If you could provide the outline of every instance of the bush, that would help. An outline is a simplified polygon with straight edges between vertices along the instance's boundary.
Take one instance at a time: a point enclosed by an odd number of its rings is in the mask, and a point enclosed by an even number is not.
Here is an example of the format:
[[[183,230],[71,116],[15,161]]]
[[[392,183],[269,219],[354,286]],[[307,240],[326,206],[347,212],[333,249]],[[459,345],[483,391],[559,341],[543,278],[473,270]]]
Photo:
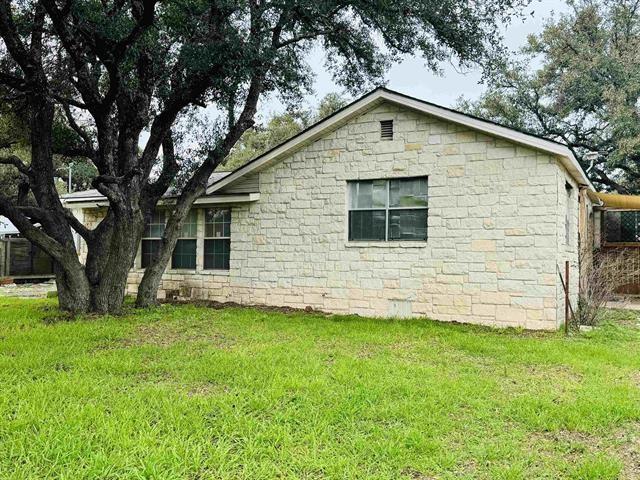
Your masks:
[[[580,256],[580,274],[578,304],[573,321],[579,325],[596,325],[600,323],[603,316],[605,304],[613,298],[620,287],[636,282],[640,273],[634,261],[635,251],[623,248],[618,249],[603,249],[584,251]]]

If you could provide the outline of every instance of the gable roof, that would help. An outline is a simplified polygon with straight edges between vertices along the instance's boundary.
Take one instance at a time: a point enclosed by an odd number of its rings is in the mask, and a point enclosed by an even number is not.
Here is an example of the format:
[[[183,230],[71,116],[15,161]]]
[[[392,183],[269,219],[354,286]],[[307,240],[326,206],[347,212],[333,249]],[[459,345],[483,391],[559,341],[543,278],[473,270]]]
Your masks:
[[[556,156],[561,163],[578,183],[595,190],[576,158],[567,146],[558,142],[510,128],[503,125],[409,96],[383,87],[379,87],[320,121],[233,171],[228,175],[210,184],[205,194],[211,194],[247,175],[279,161],[331,131],[335,130],[349,121],[384,102],[388,102],[414,110],[450,122],[465,126],[490,136],[502,139]]]

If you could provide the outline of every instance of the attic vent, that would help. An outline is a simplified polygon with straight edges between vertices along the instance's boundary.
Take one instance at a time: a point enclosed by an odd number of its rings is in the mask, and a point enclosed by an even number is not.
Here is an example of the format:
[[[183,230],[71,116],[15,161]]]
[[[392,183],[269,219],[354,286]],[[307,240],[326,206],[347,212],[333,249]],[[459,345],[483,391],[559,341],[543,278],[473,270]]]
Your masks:
[[[393,120],[382,120],[384,121],[380,121],[381,129],[381,139],[384,140],[393,140]]]

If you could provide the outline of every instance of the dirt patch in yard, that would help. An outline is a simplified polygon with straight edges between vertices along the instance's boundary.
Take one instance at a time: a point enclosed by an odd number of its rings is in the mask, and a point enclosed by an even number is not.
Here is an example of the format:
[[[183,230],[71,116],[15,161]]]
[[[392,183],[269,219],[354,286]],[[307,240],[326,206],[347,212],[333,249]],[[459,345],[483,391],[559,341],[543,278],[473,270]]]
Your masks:
[[[617,450],[624,465],[622,476],[623,480],[640,479],[640,423],[636,422],[625,428],[621,429],[617,432],[616,439],[620,446]]]
[[[200,300],[168,299],[162,301],[161,304],[180,305],[189,305],[220,310],[220,309],[233,308],[248,308],[271,313],[282,313],[286,314],[297,313],[307,313],[315,315],[328,316],[332,316],[333,314],[314,309],[310,307],[303,308],[297,308],[282,306],[252,305],[254,304],[242,304],[234,302],[223,302],[208,300]]]
[[[409,478],[413,480],[434,480],[438,477],[431,476],[424,474],[421,472],[412,468],[407,468],[401,471],[402,475]]]
[[[604,453],[608,456],[618,459],[622,464],[622,468],[619,479],[624,480],[640,480],[640,422],[631,422],[615,430],[613,434],[602,437],[581,432],[563,430],[536,434],[534,436],[552,444],[556,447],[561,447],[564,456],[576,464],[585,454]]]
[[[189,397],[206,397],[214,395],[226,394],[231,391],[229,387],[225,385],[215,383],[207,382],[200,383],[189,385],[186,389],[186,395]]]
[[[162,347],[169,347],[179,343],[190,343],[203,342],[221,348],[228,348],[232,346],[234,342],[231,338],[219,333],[207,332],[202,332],[195,329],[185,328],[180,328],[180,325],[176,325],[177,328],[169,328],[165,325],[143,325],[138,327],[134,336],[124,341],[127,346],[151,345]]]
[[[234,339],[221,333],[203,330],[201,323],[194,324],[184,323],[173,323],[169,324],[162,322],[140,325],[135,330],[132,336],[124,339],[120,342],[119,346],[129,347],[144,346],[154,346],[167,348],[180,343],[201,343],[224,349],[232,347],[236,343]]]

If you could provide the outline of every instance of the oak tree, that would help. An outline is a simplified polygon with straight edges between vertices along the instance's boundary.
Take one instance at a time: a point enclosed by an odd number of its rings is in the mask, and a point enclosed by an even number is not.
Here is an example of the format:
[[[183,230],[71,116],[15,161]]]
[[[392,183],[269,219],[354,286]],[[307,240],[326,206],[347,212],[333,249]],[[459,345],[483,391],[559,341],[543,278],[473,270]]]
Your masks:
[[[7,216],[26,237],[53,257],[61,309],[74,311],[117,312],[122,306],[128,273],[133,264],[146,220],[171,187],[175,198],[156,259],[146,269],[137,295],[138,306],[154,304],[159,283],[173,250],[183,222],[195,199],[205,191],[208,179],[253,122],[260,99],[273,94],[293,104],[311,90],[313,75],[306,59],[313,48],[322,48],[334,80],[353,94],[382,82],[386,68],[403,55],[422,54],[428,68],[436,69],[442,60],[453,58],[463,64],[476,63],[498,53],[501,22],[518,11],[528,0],[488,0],[474,3],[465,0],[94,0],[0,0],[0,84],[4,103],[25,108],[29,135],[29,160],[8,152],[0,162],[17,170],[26,194],[15,197],[0,194],[0,214]],[[55,155],[80,156],[89,160],[98,172],[91,184],[109,201],[105,218],[93,229],[82,224],[61,202],[55,181]],[[180,150],[185,127],[202,109],[214,114],[195,149],[190,140],[189,155]],[[86,262],[79,261],[73,237],[76,231],[88,245]],[[56,126],[63,125],[73,132],[73,138],[56,143]],[[177,189],[173,181],[187,163],[190,169]]]
[[[640,3],[636,0],[595,1],[590,0],[569,1],[570,11],[548,22],[541,34],[530,36],[527,43],[516,55],[494,66],[487,78],[488,89],[477,102],[461,101],[461,108],[479,116],[564,143],[571,149],[597,187],[622,193],[638,193],[640,188]],[[540,65],[532,70],[531,65]]]

